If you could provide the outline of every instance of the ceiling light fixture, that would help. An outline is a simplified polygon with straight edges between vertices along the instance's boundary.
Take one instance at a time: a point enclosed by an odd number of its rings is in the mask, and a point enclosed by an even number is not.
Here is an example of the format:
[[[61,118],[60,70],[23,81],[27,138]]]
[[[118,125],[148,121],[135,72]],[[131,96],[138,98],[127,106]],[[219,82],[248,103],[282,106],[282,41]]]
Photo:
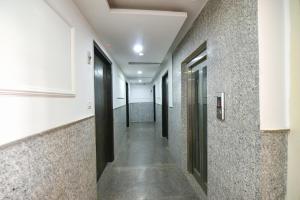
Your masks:
[[[139,56],[144,56],[144,54],[145,53],[141,52],[140,51]]]
[[[137,74],[142,74],[143,72],[142,71],[138,71]]]
[[[138,80],[139,83],[142,83],[142,80]]]
[[[143,49],[143,46],[140,44],[136,44],[133,48],[134,52],[138,53],[142,53]]]

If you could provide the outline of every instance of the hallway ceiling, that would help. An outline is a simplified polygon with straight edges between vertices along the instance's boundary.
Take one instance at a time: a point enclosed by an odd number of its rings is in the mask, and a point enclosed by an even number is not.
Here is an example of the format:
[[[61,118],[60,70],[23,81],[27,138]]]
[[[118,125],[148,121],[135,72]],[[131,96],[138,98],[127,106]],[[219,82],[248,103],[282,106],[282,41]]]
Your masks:
[[[160,63],[162,63],[168,51],[176,46],[188,30],[197,16],[207,0],[130,0],[104,0],[73,0],[78,6],[82,13],[93,27],[107,50],[123,71],[129,80],[136,82],[141,79],[143,83],[150,83],[158,71],[160,71]],[[139,56],[133,49],[135,44],[142,44],[144,56]],[[129,62],[138,62],[130,65]],[[137,71],[142,71],[142,74],[138,74]]]

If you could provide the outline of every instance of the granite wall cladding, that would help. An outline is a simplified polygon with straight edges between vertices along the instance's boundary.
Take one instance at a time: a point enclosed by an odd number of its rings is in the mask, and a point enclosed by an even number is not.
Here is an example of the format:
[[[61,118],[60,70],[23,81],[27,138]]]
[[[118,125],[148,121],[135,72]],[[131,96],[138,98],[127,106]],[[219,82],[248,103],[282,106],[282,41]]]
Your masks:
[[[158,136],[162,137],[162,105],[160,104],[156,104],[156,122],[155,124],[156,132],[158,135]]]
[[[257,0],[209,0],[191,29],[173,54],[173,95],[174,107],[170,112],[170,137],[174,137],[175,149],[179,149],[176,160],[179,160],[183,169],[187,170],[187,101],[186,70],[182,69],[181,62],[204,42],[207,41],[208,51],[207,67],[208,71],[208,199],[216,200],[225,199],[260,199],[260,183],[258,177],[260,176],[259,161],[261,137],[259,127],[259,77],[258,48],[257,11]],[[216,101],[215,96],[218,92],[225,92],[226,98],[226,120],[222,122],[216,119]]]
[[[30,200],[76,199],[81,200],[85,199],[92,200],[97,198],[96,163],[95,134],[95,129],[94,118],[90,118],[75,123],[40,134],[11,144],[0,147],[0,199],[7,200],[27,199]]]
[[[181,122],[178,122],[179,126],[174,126],[174,122],[175,120],[179,120],[176,115],[173,115],[174,112],[172,107],[168,109],[169,119],[169,135],[168,142],[169,150],[172,156],[172,157],[179,167],[180,165],[181,167],[181,138],[178,137],[174,134],[173,133],[177,131],[176,129],[180,126]],[[162,105],[160,104],[156,104],[156,121],[155,126],[157,130],[156,133],[159,134],[159,137],[162,137]]]
[[[128,130],[126,124],[126,106],[122,106],[113,110],[114,120],[114,149],[115,159],[117,158],[119,151],[120,150]]]
[[[181,167],[186,171],[188,169],[183,164],[185,159],[186,162],[186,158],[183,158],[183,156],[186,151],[183,147],[183,143],[187,141],[183,138],[182,126],[182,118],[178,117],[179,115],[180,117],[180,109],[175,109],[179,106],[178,102],[173,102],[174,107],[173,108],[169,108],[169,141],[168,141],[170,152],[173,158],[177,165]]]
[[[287,163],[288,131],[281,131],[277,132],[267,131],[263,131],[262,133],[261,164],[261,174],[260,178],[262,191],[261,192],[262,194],[261,199],[266,200],[284,200],[286,195],[287,173]]]
[[[153,104],[152,102],[143,102],[139,103],[130,103],[130,122],[152,122],[154,121],[154,117]]]

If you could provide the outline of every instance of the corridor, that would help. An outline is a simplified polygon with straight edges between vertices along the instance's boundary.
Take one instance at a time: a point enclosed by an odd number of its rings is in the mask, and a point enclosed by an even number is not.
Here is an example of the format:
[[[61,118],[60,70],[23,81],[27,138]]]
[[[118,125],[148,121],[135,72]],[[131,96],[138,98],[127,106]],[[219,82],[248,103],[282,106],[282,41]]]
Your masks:
[[[300,122],[300,55],[300,0],[25,0],[0,0],[0,200],[300,200]]]
[[[116,161],[112,163],[107,167],[99,181],[98,186],[98,198],[101,200],[134,200],[132,199],[141,200],[195,200],[199,199],[183,173],[176,165],[172,159],[168,150],[167,140],[159,136],[156,131],[154,123],[132,123],[120,152],[117,157]]]

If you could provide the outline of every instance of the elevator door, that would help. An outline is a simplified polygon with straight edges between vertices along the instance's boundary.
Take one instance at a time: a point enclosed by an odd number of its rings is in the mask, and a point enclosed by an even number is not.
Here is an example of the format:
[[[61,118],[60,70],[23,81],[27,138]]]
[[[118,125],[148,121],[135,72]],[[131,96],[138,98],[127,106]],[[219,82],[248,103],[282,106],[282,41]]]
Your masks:
[[[205,191],[207,191],[207,67],[200,64],[192,69],[192,78],[193,82],[192,89],[192,104],[194,112],[192,114],[192,141],[193,139],[192,146],[193,146],[192,153],[193,157],[192,168],[192,172],[194,176]]]

